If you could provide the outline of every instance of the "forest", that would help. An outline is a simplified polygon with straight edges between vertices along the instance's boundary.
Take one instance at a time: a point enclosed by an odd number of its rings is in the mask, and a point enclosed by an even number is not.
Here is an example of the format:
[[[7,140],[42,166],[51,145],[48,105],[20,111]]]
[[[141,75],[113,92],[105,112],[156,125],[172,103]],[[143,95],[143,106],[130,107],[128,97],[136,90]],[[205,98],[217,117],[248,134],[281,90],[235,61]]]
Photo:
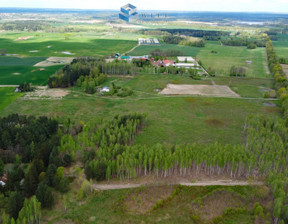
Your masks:
[[[93,124],[87,126],[83,130],[76,138],[69,135],[63,136],[58,150],[63,153],[69,153],[74,160],[77,154],[82,158],[85,163],[85,173],[88,178],[93,178],[100,180],[116,178],[125,179],[134,178],[154,174],[159,177],[166,177],[176,175],[184,176],[191,174],[197,175],[204,174],[214,176],[226,174],[233,178],[238,178],[243,177],[247,178],[262,177],[267,177],[268,184],[272,187],[275,199],[274,211],[274,215],[278,220],[282,219],[284,224],[288,221],[288,202],[285,195],[288,190],[288,179],[283,177],[287,175],[288,155],[287,151],[288,131],[284,120],[255,116],[248,117],[244,128],[246,143],[242,145],[224,145],[217,143],[205,145],[194,144],[190,145],[173,145],[157,144],[150,147],[143,145],[131,145],[134,137],[137,132],[142,125],[142,115],[130,115],[128,120],[123,123],[123,118],[119,117],[109,122],[100,129]]]
[[[57,121],[43,116],[38,118],[31,116],[28,117],[23,115],[14,114],[0,119],[0,130],[2,134],[0,141],[2,150],[1,153],[0,165],[2,162],[2,158],[6,162],[13,162],[12,168],[6,172],[7,178],[6,184],[0,186],[1,195],[1,200],[0,207],[6,211],[1,214],[2,223],[39,223],[41,216],[41,208],[49,208],[53,205],[54,197],[52,193],[52,189],[61,192],[67,192],[69,188],[69,179],[64,176],[64,166],[71,165],[71,156],[67,154],[61,155],[58,152],[57,147],[60,143],[61,136],[65,133],[65,127],[60,131]]]
[[[171,44],[177,44],[187,46],[201,47],[205,47],[205,41],[204,39],[200,39],[198,40],[192,39],[188,37],[177,36],[171,35],[167,35],[169,36],[163,36],[163,39],[164,43]]]
[[[230,33],[229,32],[221,31],[201,30],[183,29],[161,29],[161,31],[166,32],[168,32],[173,35],[183,35],[187,36],[203,38],[206,40],[219,40],[224,36],[229,36]]]
[[[2,149],[0,152],[1,158],[6,162],[13,162],[16,154],[20,155],[24,163],[25,162],[29,162],[33,160],[35,156],[40,156],[47,165],[47,159],[46,155],[49,154],[52,149],[51,144],[56,141],[57,143],[57,138],[56,136],[58,128],[58,121],[45,117],[41,117],[37,118],[32,116],[27,117],[27,116],[15,114],[12,114],[7,117],[0,118],[0,148]]]
[[[100,85],[106,81],[106,74],[110,74],[125,75],[133,74],[137,71],[137,67],[133,64],[122,61],[114,60],[116,61],[106,63],[103,58],[81,57],[83,58],[77,58],[73,60],[71,64],[66,66],[58,71],[53,75],[49,78],[48,83],[49,87],[52,88],[63,87],[61,88],[70,87],[76,85],[77,81],[80,77],[89,77],[84,84],[90,86],[91,85],[93,89],[99,85]],[[84,82],[83,78],[81,78],[81,82]],[[88,89],[87,92],[91,92]]]

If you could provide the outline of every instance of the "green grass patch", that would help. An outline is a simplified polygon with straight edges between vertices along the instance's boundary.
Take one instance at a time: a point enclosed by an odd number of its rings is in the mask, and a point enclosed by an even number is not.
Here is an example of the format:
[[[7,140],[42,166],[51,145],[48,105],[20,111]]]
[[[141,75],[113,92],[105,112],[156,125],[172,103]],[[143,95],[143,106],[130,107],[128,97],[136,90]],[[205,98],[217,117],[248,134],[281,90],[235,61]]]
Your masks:
[[[43,217],[43,221],[47,221],[47,223],[84,223],[120,223],[133,223],[198,223],[194,220],[200,220],[204,223],[210,222],[216,218],[221,219],[221,223],[254,223],[253,204],[258,201],[264,208],[265,214],[271,212],[271,208],[272,198],[268,195],[262,198],[254,194],[265,187],[241,187],[245,193],[245,197],[238,195],[242,200],[240,204],[228,202],[229,198],[221,198],[224,194],[229,197],[234,196],[237,194],[234,190],[239,187],[210,186],[204,187],[178,187],[177,192],[170,200],[162,199],[161,206],[158,206],[146,213],[130,212],[128,204],[142,207],[151,207],[151,202],[155,204],[155,198],[163,196],[171,186],[161,186],[155,193],[155,187],[143,187],[140,189],[132,189],[103,191],[85,200],[80,203],[76,201],[74,195],[69,196],[68,211],[64,211],[63,207],[59,206],[55,209],[49,211],[45,211]],[[202,209],[195,214],[194,206],[197,201],[201,203]],[[271,218],[269,215],[261,220],[271,222]],[[269,203],[270,201],[270,206],[263,206],[264,202]],[[240,205],[248,208],[245,211],[241,209]],[[230,207],[232,204],[233,214],[225,211],[232,211]],[[210,213],[208,218],[205,213]]]
[[[267,68],[266,52],[265,48],[259,48],[252,50],[250,50],[245,47],[221,46],[220,42],[212,41],[207,41],[206,46],[200,50],[201,51],[197,54],[197,58],[202,61],[203,65],[207,68],[211,67],[213,69],[217,71],[217,76],[229,76],[230,69],[233,65],[238,66],[244,67],[246,70],[246,76],[251,77],[270,77]],[[247,61],[252,61],[252,65],[245,62]],[[211,52],[212,50],[217,51],[217,54]]]
[[[0,56],[0,66],[32,66],[38,63],[39,62],[43,61],[47,59],[47,57],[29,57],[25,58],[13,57]]]
[[[124,114],[136,112],[147,113],[148,117],[147,123],[140,134],[136,138],[135,143],[142,144],[153,144],[163,142],[174,144],[195,143],[207,143],[217,141],[221,143],[243,143],[243,125],[248,115],[257,113],[265,115],[280,116],[280,113],[276,111],[271,112],[262,100],[252,100],[217,98],[191,97],[160,97],[156,96],[148,97],[135,96],[124,98],[117,98],[109,97],[105,98],[94,95],[87,95],[80,92],[72,92],[61,100],[39,100],[15,101],[3,110],[0,115],[5,116],[19,110],[21,114],[56,116],[70,118],[74,121],[78,121],[82,120],[86,122],[103,118],[109,119],[118,114]],[[221,123],[221,125],[212,126],[206,121],[215,119]]]
[[[238,93],[241,97],[256,98],[263,98],[264,96],[265,91],[269,91],[269,89],[273,88],[274,84],[274,80],[272,79],[256,78],[245,77],[247,78],[226,77],[216,77],[212,79],[214,80],[214,82],[218,85],[226,85],[230,87],[234,92]]]
[[[0,39],[0,49],[7,49],[7,54],[17,54],[23,56],[38,57],[43,56],[47,57],[54,56],[72,56],[60,52],[70,52],[74,56],[100,56],[119,52],[124,53],[133,48],[137,43],[136,41],[127,40],[105,39],[95,39],[77,38],[73,39],[65,40],[64,36],[60,38],[56,38],[50,37],[37,37],[36,40],[32,38],[31,40],[23,41],[15,41],[11,39]],[[38,51],[36,52],[30,52],[32,51]]]
[[[16,65],[14,66],[0,66],[0,81],[1,85],[17,85],[25,82],[30,83],[34,85],[47,85],[48,79],[49,77],[62,67],[63,66],[54,66],[42,68],[30,66],[22,66]]]
[[[288,34],[278,34],[278,39],[279,37],[278,41],[273,41],[273,43],[276,53],[278,57],[282,57],[287,58],[288,52]]]
[[[21,93],[14,93],[15,88],[11,87],[6,87],[8,88],[0,88],[0,111],[1,111],[12,102],[18,98],[18,97],[22,95]]]

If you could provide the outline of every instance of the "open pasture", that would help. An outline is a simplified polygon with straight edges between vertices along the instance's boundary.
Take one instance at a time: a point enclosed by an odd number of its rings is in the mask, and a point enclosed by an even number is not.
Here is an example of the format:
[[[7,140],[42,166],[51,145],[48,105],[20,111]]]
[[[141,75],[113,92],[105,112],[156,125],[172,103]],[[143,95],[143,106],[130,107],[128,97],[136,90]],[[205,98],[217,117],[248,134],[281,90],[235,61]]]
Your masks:
[[[259,48],[250,50],[245,47],[221,46],[220,42],[212,41],[207,41],[206,46],[200,50],[200,51],[197,55],[198,60],[201,60],[205,68],[207,69],[210,67],[217,72],[216,76],[229,76],[230,69],[233,65],[243,67],[246,69],[246,76],[251,77],[257,78],[262,77],[270,77],[270,75],[267,67],[266,52],[265,48]],[[252,61],[251,65],[245,61]],[[215,51],[218,53],[213,53],[210,51]]]
[[[278,39],[279,37],[278,41],[273,41],[273,44],[278,57],[282,57],[287,58],[288,56],[288,34],[278,34]]]
[[[223,143],[243,143],[243,125],[248,115],[257,113],[265,115],[280,116],[280,111],[264,105],[268,101],[258,100],[219,98],[187,97],[150,96],[146,97],[133,96],[126,98],[102,97],[95,95],[88,95],[72,89],[70,94],[65,97],[61,100],[24,100],[22,97],[13,102],[0,113],[2,117],[19,110],[21,114],[38,115],[46,115],[50,117],[56,116],[68,118],[75,122],[94,120],[98,120],[102,118],[109,119],[118,114],[124,114],[136,112],[147,113],[148,117],[146,125],[141,132],[136,138],[135,142],[141,144],[153,144],[163,142],[174,144],[195,143],[207,143],[217,141]]]

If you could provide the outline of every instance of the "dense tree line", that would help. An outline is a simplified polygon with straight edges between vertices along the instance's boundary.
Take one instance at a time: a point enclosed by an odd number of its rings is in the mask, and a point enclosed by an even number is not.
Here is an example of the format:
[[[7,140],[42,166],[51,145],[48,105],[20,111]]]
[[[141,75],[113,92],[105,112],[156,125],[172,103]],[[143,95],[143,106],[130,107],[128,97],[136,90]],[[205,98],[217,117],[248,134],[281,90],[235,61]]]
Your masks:
[[[177,36],[173,35],[163,36],[163,41],[168,44],[177,44],[187,46],[201,47],[205,47],[205,43],[206,43],[204,39],[200,39],[198,40],[192,39],[188,37]]]
[[[53,88],[58,87],[68,87],[76,85],[77,80],[82,76],[84,77],[89,76],[93,79],[94,83],[99,85],[105,81],[106,74],[111,74],[126,75],[130,74],[134,75],[138,68],[133,64],[129,63],[125,61],[120,61],[116,60],[113,62],[106,63],[103,58],[81,57],[83,58],[77,58],[73,60],[71,64],[66,66],[58,71],[53,75],[49,78],[48,83],[49,87]]]
[[[11,31],[39,31],[47,29],[51,27],[51,22],[47,21],[35,21],[27,20],[29,21],[22,20],[24,21],[13,21],[5,22],[0,24],[0,30]]]
[[[268,63],[270,71],[273,76],[275,80],[275,87],[277,91],[277,94],[281,101],[281,104],[284,117],[287,121],[286,121],[288,124],[288,81],[287,74],[285,74],[281,65],[274,49],[273,44],[271,40],[266,41],[266,48]]]
[[[230,33],[228,32],[220,31],[202,30],[183,29],[161,29],[161,31],[169,32],[170,34],[175,35],[181,35],[195,37],[203,38],[206,40],[221,40],[219,39],[223,36],[229,36]]]
[[[288,58],[284,58],[282,57],[280,58],[279,59],[279,63],[282,64],[288,64]]]
[[[156,60],[160,59],[163,60],[163,58],[168,57],[183,56],[186,54],[182,51],[178,50],[167,50],[163,51],[160,49],[155,49],[149,53],[154,57],[155,61]]]
[[[247,46],[248,49],[254,49],[257,47],[265,47],[266,39],[257,39],[253,38],[243,37],[231,36],[233,37],[223,37],[221,38],[221,42],[223,45],[232,46]]]
[[[168,44],[178,44],[182,41],[186,39],[183,37],[172,35],[166,35],[168,36],[163,36],[163,41]]]

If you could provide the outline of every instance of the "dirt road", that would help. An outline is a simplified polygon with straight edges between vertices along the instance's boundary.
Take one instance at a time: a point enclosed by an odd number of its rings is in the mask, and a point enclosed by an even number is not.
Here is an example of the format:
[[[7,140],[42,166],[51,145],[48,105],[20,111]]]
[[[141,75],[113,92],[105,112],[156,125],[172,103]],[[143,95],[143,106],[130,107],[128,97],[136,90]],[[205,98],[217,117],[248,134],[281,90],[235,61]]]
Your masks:
[[[231,180],[214,180],[212,181],[201,181],[193,183],[186,182],[182,182],[171,184],[172,185],[194,186],[250,186],[261,185],[265,184],[262,182],[256,181],[258,182],[239,181]],[[93,187],[94,189],[99,190],[112,190],[123,189],[138,188],[142,186],[154,186],[151,184],[146,185],[144,184],[132,184],[126,183],[128,184],[94,184]],[[158,186],[160,185],[158,184],[154,184],[154,185]]]

